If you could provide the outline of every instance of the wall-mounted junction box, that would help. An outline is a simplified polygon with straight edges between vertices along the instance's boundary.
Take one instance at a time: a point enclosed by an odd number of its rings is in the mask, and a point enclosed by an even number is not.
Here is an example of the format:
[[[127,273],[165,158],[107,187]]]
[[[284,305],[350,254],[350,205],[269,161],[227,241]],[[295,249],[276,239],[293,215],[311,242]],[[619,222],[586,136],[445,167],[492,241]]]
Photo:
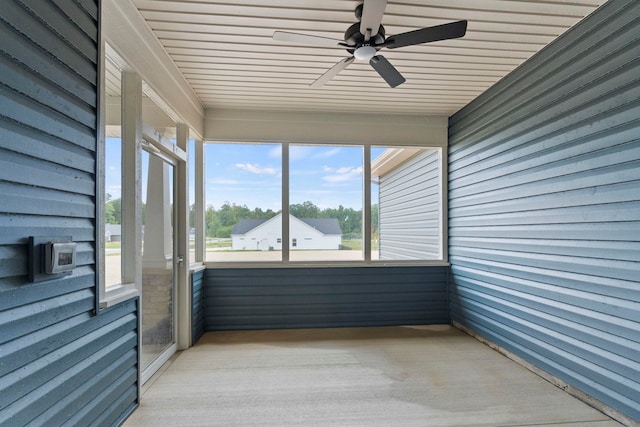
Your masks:
[[[71,236],[59,237],[37,237],[31,236],[29,239],[29,281],[35,282],[53,279],[66,274],[70,274],[76,265],[76,255],[77,243],[71,241]]]

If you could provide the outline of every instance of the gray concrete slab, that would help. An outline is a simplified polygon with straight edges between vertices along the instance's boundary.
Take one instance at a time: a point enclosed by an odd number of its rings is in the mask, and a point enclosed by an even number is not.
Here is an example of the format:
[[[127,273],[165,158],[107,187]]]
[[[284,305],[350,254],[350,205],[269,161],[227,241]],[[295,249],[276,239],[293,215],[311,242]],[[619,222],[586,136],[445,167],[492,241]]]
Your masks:
[[[452,326],[416,327],[360,328],[231,332],[206,333],[196,346],[179,354],[162,374],[145,387],[141,406],[124,425],[128,426],[496,426],[565,426],[606,427],[620,425],[605,415],[575,398]]]

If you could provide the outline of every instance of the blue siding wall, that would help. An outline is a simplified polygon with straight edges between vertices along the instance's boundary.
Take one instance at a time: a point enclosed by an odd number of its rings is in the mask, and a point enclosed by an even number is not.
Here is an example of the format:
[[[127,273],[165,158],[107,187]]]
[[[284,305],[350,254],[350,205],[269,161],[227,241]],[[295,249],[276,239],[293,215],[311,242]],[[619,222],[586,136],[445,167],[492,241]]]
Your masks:
[[[440,149],[425,149],[379,178],[379,260],[435,260],[442,259],[441,219],[442,203],[442,178]]]
[[[204,314],[204,294],[203,289],[204,269],[191,273],[192,304],[192,344],[195,344],[197,341],[205,331]]]
[[[213,330],[295,328],[431,324],[449,323],[446,292],[448,267],[351,267],[315,268],[206,269],[204,279],[205,311],[205,330]]]
[[[132,300],[96,314],[95,220],[98,54],[98,0],[65,1],[3,0],[0,9],[0,425],[109,425],[118,424],[135,406],[138,398],[137,375],[137,300]],[[28,282],[27,240],[29,236],[71,236],[78,244],[77,266],[71,275],[37,283]]]
[[[451,118],[450,122],[449,181],[449,253],[452,266],[451,301],[452,319],[629,417],[640,421],[640,30],[640,2],[633,0],[612,0]]]

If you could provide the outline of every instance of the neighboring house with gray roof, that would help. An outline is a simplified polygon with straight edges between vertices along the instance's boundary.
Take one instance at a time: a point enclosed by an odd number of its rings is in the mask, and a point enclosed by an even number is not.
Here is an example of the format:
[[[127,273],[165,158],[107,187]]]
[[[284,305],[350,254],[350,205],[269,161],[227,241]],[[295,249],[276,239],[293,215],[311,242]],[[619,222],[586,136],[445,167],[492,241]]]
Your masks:
[[[342,232],[337,218],[296,218],[290,214],[290,250],[336,250],[340,248]],[[282,250],[282,244],[281,227],[282,213],[270,219],[241,219],[234,227],[231,233],[233,250]]]
[[[121,240],[121,225],[119,224],[105,224],[105,241],[110,242],[120,242]]]

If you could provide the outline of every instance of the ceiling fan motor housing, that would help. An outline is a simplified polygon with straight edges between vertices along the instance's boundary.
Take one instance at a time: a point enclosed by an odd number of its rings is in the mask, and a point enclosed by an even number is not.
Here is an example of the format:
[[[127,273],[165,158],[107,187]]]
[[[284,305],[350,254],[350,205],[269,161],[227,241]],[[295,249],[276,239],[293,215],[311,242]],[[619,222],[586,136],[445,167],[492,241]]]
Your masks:
[[[344,39],[346,44],[350,46],[355,46],[352,48],[348,48],[347,51],[352,54],[353,54],[356,49],[365,43],[365,36],[360,33],[360,23],[358,22],[350,26],[345,32]],[[385,39],[385,29],[381,24],[377,34],[371,38],[367,44],[376,45],[384,43]],[[380,50],[377,47],[376,50]]]

